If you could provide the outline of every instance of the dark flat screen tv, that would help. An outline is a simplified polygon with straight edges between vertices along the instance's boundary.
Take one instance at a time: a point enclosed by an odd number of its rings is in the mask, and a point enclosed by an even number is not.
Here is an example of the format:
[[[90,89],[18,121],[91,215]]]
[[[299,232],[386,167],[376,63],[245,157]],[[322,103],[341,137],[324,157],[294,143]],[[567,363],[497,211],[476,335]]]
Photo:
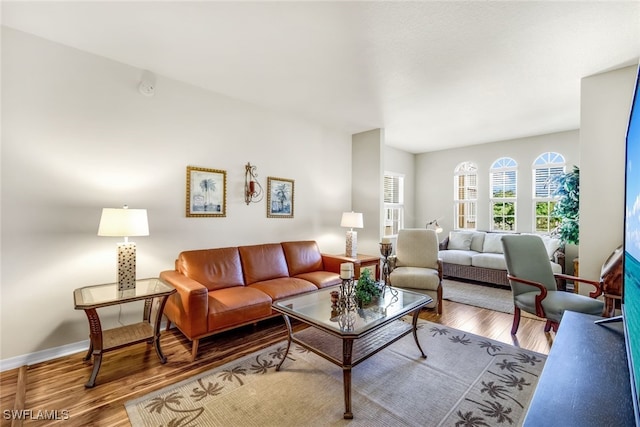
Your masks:
[[[623,288],[622,313],[625,332],[625,340],[627,351],[636,424],[640,425],[639,405],[638,398],[640,394],[640,63],[637,72],[626,137],[625,186],[625,212],[624,229]]]

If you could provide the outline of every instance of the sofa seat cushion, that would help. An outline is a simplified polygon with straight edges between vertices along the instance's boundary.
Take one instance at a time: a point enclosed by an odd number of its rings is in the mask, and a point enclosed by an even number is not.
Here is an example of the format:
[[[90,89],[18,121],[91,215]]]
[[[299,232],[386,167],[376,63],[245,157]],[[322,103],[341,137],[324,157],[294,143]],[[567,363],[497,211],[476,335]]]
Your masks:
[[[472,266],[477,267],[493,269],[500,270],[507,270],[505,258],[503,254],[491,253],[480,253],[472,257],[471,264]]]
[[[478,252],[467,250],[442,250],[438,252],[438,257],[445,263],[455,264],[462,265],[470,266],[472,262],[472,257],[478,254]]]
[[[431,290],[437,290],[440,284],[440,278],[437,270],[433,269],[414,267],[397,267],[391,272],[390,277],[391,285],[395,287]]]
[[[306,292],[315,291],[318,289],[313,283],[299,278],[294,278],[287,277],[283,278],[278,278],[254,283],[248,286],[251,288],[259,290],[270,296],[274,301]]]
[[[339,274],[326,271],[315,271],[297,275],[294,277],[305,280],[314,284],[319,289],[341,284],[341,280]]]
[[[232,287],[209,292],[208,297],[208,325],[209,331],[213,331],[227,328],[237,325],[244,324],[253,320],[258,320],[272,314],[271,308],[272,300],[266,293],[247,287]]]
[[[601,316],[603,308],[603,302],[583,295],[575,294],[562,291],[549,291],[546,298],[542,301],[542,305],[548,319],[558,322],[560,322],[564,311],[572,311]],[[535,313],[535,297],[541,292],[535,291],[517,295],[514,300],[515,304],[523,310]]]

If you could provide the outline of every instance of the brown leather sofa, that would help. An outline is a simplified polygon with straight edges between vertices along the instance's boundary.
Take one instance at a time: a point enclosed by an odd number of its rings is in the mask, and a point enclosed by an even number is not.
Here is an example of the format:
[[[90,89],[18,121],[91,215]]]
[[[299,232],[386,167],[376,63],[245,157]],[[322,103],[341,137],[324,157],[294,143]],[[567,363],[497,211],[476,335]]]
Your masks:
[[[340,284],[340,263],[352,261],[344,257],[322,254],[315,241],[294,241],[246,246],[186,251],[181,253],[175,263],[175,270],[162,271],[159,277],[178,290],[167,301],[164,312],[168,319],[167,329],[174,323],[184,335],[192,341],[192,361],[196,357],[200,338],[278,315],[271,309],[272,301],[323,288]]]

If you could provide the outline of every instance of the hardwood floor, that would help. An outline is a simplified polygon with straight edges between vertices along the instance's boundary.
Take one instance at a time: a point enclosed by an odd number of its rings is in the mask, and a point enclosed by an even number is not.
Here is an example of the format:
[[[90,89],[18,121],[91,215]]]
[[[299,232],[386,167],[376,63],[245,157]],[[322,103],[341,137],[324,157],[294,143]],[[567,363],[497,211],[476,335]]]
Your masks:
[[[162,349],[168,360],[164,366],[160,363],[153,347],[141,344],[106,354],[94,388],[88,390],[84,387],[93,366],[82,361],[84,352],[22,368],[0,373],[1,406],[3,413],[1,426],[11,426],[12,422],[6,419],[4,411],[13,409],[16,399],[21,400],[19,376],[25,376],[26,384],[23,408],[35,412],[39,410],[56,411],[62,417],[68,410],[69,420],[57,424],[73,426],[130,426],[124,406],[125,402],[223,364],[286,338],[286,331],[282,319],[277,317],[259,323],[256,327],[243,327],[214,336],[201,342],[199,356],[194,362],[190,362],[190,343],[176,328],[162,334]],[[514,342],[510,334],[512,315],[452,302],[444,300],[443,314],[439,316],[432,311],[423,311],[419,317],[423,319],[548,355],[554,335],[543,333],[544,322],[523,317],[518,334],[518,342]],[[53,422],[25,420],[23,425],[52,426]],[[300,328],[300,324],[294,324],[294,328]]]

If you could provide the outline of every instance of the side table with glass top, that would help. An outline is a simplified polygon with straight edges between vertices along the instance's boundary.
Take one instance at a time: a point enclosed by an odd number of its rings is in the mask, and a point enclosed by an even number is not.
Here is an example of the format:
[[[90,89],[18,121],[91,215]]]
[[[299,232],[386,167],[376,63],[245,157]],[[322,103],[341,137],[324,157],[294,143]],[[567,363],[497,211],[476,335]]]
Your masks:
[[[89,322],[90,334],[90,343],[88,351],[83,360],[88,361],[93,356],[94,367],[90,377],[85,387],[90,388],[94,386],[102,361],[102,355],[107,352],[142,342],[153,343],[161,363],[166,363],[166,358],[161,351],[160,342],[160,325],[165,304],[169,296],[176,292],[175,288],[156,278],[136,280],[136,289],[118,290],[118,284],[114,283],[84,287],[74,290],[74,309],[79,310],[84,310]],[[119,305],[144,300],[143,318],[141,322],[109,329],[103,330],[97,309],[109,306]]]

